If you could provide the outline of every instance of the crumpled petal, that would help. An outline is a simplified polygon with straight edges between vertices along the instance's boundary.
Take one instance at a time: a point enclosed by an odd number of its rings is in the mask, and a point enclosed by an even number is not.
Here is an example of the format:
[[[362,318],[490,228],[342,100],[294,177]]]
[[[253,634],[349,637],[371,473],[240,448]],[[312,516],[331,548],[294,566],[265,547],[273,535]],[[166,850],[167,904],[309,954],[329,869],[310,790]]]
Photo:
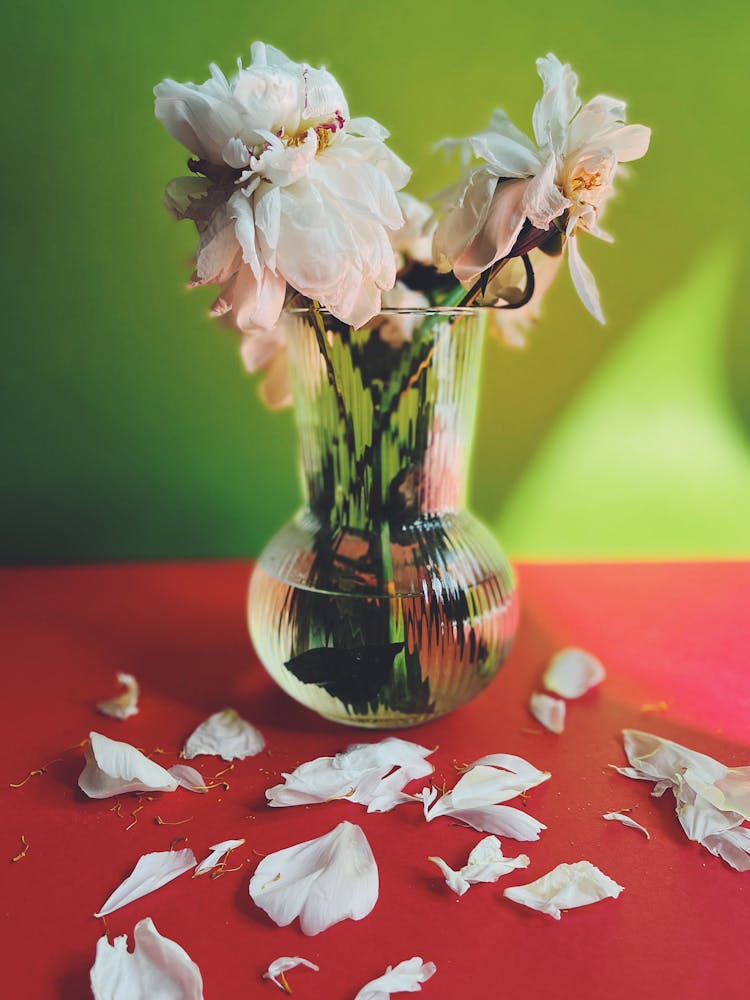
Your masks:
[[[98,940],[95,962],[91,970],[90,977],[94,1000],[184,1000],[203,1000],[203,984],[199,968],[184,950],[175,942],[159,934],[151,918],[147,917],[136,924],[133,932],[134,952],[127,952],[127,935],[117,936],[111,944],[106,934]]]
[[[267,790],[266,795],[269,805],[275,807],[303,805],[341,799],[369,806],[367,811],[386,811],[402,801],[412,801],[411,797],[399,795],[408,782],[432,774],[433,766],[425,760],[433,751],[429,749],[395,737],[389,737],[375,744],[355,744],[333,757],[322,757],[302,764],[290,774],[283,773],[284,782]]]
[[[226,761],[245,758],[259,753],[265,747],[265,740],[259,731],[248,722],[240,717],[236,710],[228,708],[213,714],[196,728],[184,745],[183,756],[188,760],[200,755],[212,755],[219,756]]]
[[[347,822],[343,822],[325,835],[271,854],[261,860],[249,884],[249,894],[254,901],[278,926],[286,926],[299,916],[301,929],[306,935],[314,935],[345,919],[361,920],[370,913],[377,901],[379,884],[378,869],[369,844],[360,827]]]
[[[301,965],[306,967],[316,972],[320,971],[319,966],[312,962],[300,957],[280,957],[271,962],[267,971],[263,973],[263,978],[268,979],[280,988],[286,992],[292,992],[278,979],[288,971]]]
[[[194,867],[197,862],[193,852],[190,848],[177,851],[155,852],[143,855],[138,861],[133,871],[110,896],[98,912],[93,915],[99,917],[104,916],[139,898],[156,890]]]
[[[125,687],[125,691],[110,699],[97,703],[97,710],[107,716],[124,720],[138,713],[139,683],[132,674],[119,672],[117,676],[117,682]]]
[[[193,792],[205,794],[209,790],[202,775],[194,768],[188,765],[178,764],[169,768],[168,772],[177,782],[179,786]]]
[[[79,787],[89,797],[99,799],[136,791],[174,791],[178,786],[176,779],[165,769],[148,758],[137,749],[126,743],[112,740],[96,732],[91,732],[89,744],[85,752],[86,764],[78,780]]]
[[[463,895],[472,884],[494,882],[512,870],[529,866],[530,860],[528,856],[522,854],[515,858],[508,858],[503,856],[500,842],[495,836],[488,836],[479,842],[470,853],[466,864],[458,871],[452,870],[442,858],[434,856],[427,858],[440,868],[449,887],[459,895]]]
[[[556,734],[560,734],[564,731],[565,723],[566,707],[565,702],[542,693],[536,692],[531,695],[529,703],[529,711],[538,722],[548,730]]]
[[[193,877],[196,877],[213,869],[232,851],[245,843],[245,838],[227,840],[214,845],[210,849],[211,853],[197,866]]]
[[[603,814],[603,819],[610,821],[616,821],[626,826],[640,831],[645,835],[646,839],[650,839],[650,834],[647,829],[626,814],[615,812],[610,812],[612,813]]]
[[[423,963],[421,957],[417,956],[400,963],[396,967],[389,966],[383,976],[369,982],[359,990],[354,1000],[389,1000],[392,994],[403,992],[416,992],[421,991],[421,984],[431,978],[437,970],[436,965],[431,962]]]
[[[607,898],[617,898],[624,889],[587,860],[570,864],[561,864],[534,882],[505,889],[503,895],[512,900],[549,915],[558,920],[561,916],[561,911],[591,904]]]
[[[632,767],[616,769],[627,777],[656,782],[652,795],[658,797],[670,789],[674,794],[678,819],[689,839],[697,842],[738,870],[748,870],[750,866],[750,828],[743,826],[743,821],[750,819],[750,766],[730,768],[715,759],[653,734],[626,729],[623,733],[625,750]]]
[[[606,672],[600,661],[586,651],[572,647],[561,650],[551,659],[543,678],[544,688],[566,699],[572,699],[580,697],[593,687],[601,683],[606,676]]]

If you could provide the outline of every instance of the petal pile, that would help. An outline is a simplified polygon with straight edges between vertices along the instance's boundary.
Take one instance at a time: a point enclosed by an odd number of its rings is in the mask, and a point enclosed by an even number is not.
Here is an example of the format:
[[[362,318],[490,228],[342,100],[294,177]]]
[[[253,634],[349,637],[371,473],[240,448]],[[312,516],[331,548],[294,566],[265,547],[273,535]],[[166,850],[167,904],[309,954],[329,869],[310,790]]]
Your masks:
[[[434,975],[437,970],[435,964],[431,962],[424,963],[418,955],[393,967],[389,966],[383,976],[367,983],[356,995],[355,1000],[388,1000],[392,994],[402,992],[414,992],[421,991],[421,985]]]
[[[607,898],[617,898],[624,889],[587,860],[570,864],[561,864],[545,875],[531,883],[504,889],[504,896],[514,901],[549,915],[558,920],[561,916],[561,911],[591,904]]]
[[[550,779],[550,773],[541,771],[522,758],[507,754],[494,754],[479,759],[467,769],[452,790],[437,798],[437,789],[423,789],[419,796],[423,803],[425,819],[429,822],[440,816],[447,816],[465,823],[478,831],[509,837],[523,841],[538,840],[540,831],[547,828],[526,812],[501,804]]]
[[[434,751],[392,736],[374,744],[353,744],[344,751],[332,757],[321,757],[302,764],[290,774],[283,773],[284,782],[266,790],[266,797],[270,806],[277,807],[304,805],[342,799],[368,806],[368,812],[384,812],[403,802],[413,801],[412,797],[402,794],[404,788],[410,781],[425,777],[433,772],[433,766],[425,760]]]
[[[128,673],[117,673],[117,682],[125,688],[123,692],[113,698],[97,703],[97,711],[107,716],[124,720],[138,713],[139,684],[135,677]]]
[[[470,853],[466,864],[458,871],[452,870],[442,858],[433,856],[428,859],[438,866],[445,878],[446,884],[459,896],[464,894],[473,884],[495,882],[502,876],[517,868],[528,867],[530,860],[527,855],[520,855],[515,858],[508,858],[503,856],[500,842],[495,836],[488,836],[479,842]]]
[[[129,792],[150,791],[174,791],[178,786],[178,781],[166,770],[129,744],[112,740],[96,732],[90,732],[90,741],[85,753],[86,764],[78,780],[79,787],[90,798],[106,798]]]
[[[742,871],[750,870],[750,827],[743,824],[750,819],[750,766],[729,768],[713,758],[656,735],[636,730],[623,730],[625,752],[631,766],[614,768],[626,777],[654,782],[653,796],[659,797],[669,790],[674,794],[678,818],[688,838],[697,842],[735,869]]]
[[[133,932],[134,952],[128,952],[126,935],[116,937],[111,944],[105,934],[97,941],[96,958],[90,974],[90,979],[94,1000],[154,1000],[158,997],[167,1000],[203,1000],[203,985],[200,970],[185,951],[175,942],[159,934],[151,918],[145,918],[136,924]]]
[[[196,858],[190,848],[178,851],[154,852],[142,856],[138,861],[133,871],[108,898],[102,907],[94,916],[99,917],[104,916],[135,900],[156,890],[196,866]]]
[[[377,902],[379,887],[378,869],[369,844],[360,827],[344,821],[326,835],[271,854],[261,860],[249,884],[249,893],[254,902],[279,926],[286,926],[299,916],[301,929],[306,935],[315,935],[344,919],[360,920],[369,914]]]
[[[183,756],[188,760],[200,755],[218,756],[226,761],[230,761],[256,755],[264,748],[265,742],[261,733],[248,722],[240,717],[236,710],[228,708],[213,714],[196,728],[187,740],[183,749]]]

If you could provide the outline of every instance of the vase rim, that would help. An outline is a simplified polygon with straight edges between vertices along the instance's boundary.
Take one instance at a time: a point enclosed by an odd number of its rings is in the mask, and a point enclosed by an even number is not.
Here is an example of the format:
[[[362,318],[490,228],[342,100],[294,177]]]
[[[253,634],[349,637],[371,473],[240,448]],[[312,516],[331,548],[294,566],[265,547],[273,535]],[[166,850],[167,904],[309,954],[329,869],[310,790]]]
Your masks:
[[[495,310],[493,306],[449,306],[430,305],[422,307],[383,307],[361,326],[366,327],[371,321],[379,316],[388,315],[418,315],[469,316]],[[284,313],[288,315],[302,316],[317,313],[323,316],[332,317],[340,322],[345,322],[338,319],[330,310],[323,308],[315,308],[311,307],[300,307],[284,308]]]

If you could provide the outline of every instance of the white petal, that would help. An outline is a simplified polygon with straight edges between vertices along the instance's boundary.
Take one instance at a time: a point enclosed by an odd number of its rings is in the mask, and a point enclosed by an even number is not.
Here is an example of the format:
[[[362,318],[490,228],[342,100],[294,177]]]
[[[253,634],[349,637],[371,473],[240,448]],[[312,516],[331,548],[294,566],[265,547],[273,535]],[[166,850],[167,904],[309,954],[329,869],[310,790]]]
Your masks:
[[[506,180],[497,185],[481,228],[477,234],[452,261],[455,275],[462,282],[472,281],[483,271],[508,254],[513,247],[525,220],[524,201],[530,180]],[[436,241],[440,231],[438,226]]]
[[[482,785],[490,790],[499,792],[503,797],[492,798],[492,802],[501,802],[527,791],[548,780],[551,776],[550,772],[540,770],[521,757],[508,754],[493,754],[482,757],[465,770],[464,777],[470,779],[465,782],[463,777],[453,789],[453,800],[455,804],[466,804],[462,794],[456,795],[460,788],[467,790],[473,786],[476,790]],[[492,769],[496,769],[494,778],[487,772]]]
[[[564,148],[569,125],[580,107],[580,102],[577,96],[577,77],[568,64],[562,64],[551,52],[545,57],[537,60],[537,68],[544,86],[543,96],[536,104],[533,114],[533,126],[537,145],[542,146],[550,140],[557,150]]]
[[[706,836],[702,843],[714,855],[721,858],[732,867],[739,871],[750,871],[750,829],[746,827],[736,828]]]
[[[104,798],[134,791],[175,791],[178,782],[162,767],[146,757],[138,750],[126,743],[115,741],[93,731],[90,735],[90,743],[85,752],[86,764],[78,780],[79,786],[85,794],[92,798]]]
[[[304,101],[303,116],[305,120],[313,122],[330,120],[338,113],[347,119],[349,115],[348,105],[342,90],[335,78],[326,69],[316,69],[305,65],[304,72]]]
[[[133,675],[126,673],[117,673],[117,682],[125,687],[125,691],[111,699],[97,703],[97,710],[104,715],[124,720],[138,713],[139,684]]]
[[[591,904],[606,898],[617,898],[624,889],[588,861],[580,861],[573,864],[561,864],[544,876],[534,882],[504,890],[504,896],[512,900],[549,915],[556,919],[560,919],[561,911]]]
[[[169,768],[168,772],[177,782],[179,786],[191,791],[204,794],[208,792],[208,789],[202,775],[194,768],[188,765],[182,764],[177,764]]]
[[[428,860],[436,864],[442,873],[449,888],[458,895],[461,896],[469,889],[471,884],[461,873],[450,868],[442,858],[435,856],[429,856]]]
[[[343,821],[326,835],[277,852],[262,859],[249,883],[250,897],[280,926],[287,926],[299,915],[302,932],[312,936],[345,919],[361,920],[370,913],[378,898],[378,870],[367,839],[359,827]]]
[[[428,859],[437,865],[443,873],[449,887],[459,895],[463,895],[472,884],[496,882],[499,878],[513,870],[529,866],[530,861],[527,855],[521,855],[515,858],[507,858],[503,856],[500,843],[495,836],[489,836],[480,841],[471,852],[466,863],[458,873],[454,871],[440,858],[432,856]]]
[[[536,692],[531,695],[529,703],[529,710],[532,715],[540,724],[553,733],[560,734],[564,731],[566,707],[563,701],[545,694]]]
[[[646,839],[650,839],[650,834],[647,829],[635,821],[629,816],[626,814],[615,812],[603,814],[603,819],[611,821],[617,821],[628,827],[641,831],[646,837]]]
[[[267,971],[263,973],[263,978],[271,980],[273,983],[286,992],[290,992],[279,979],[279,976],[294,968],[302,965],[316,972],[320,971],[317,965],[301,957],[280,957],[271,962]]]
[[[574,234],[568,236],[567,242],[569,271],[575,288],[581,300],[586,308],[595,319],[602,324],[606,323],[601,307],[596,283],[592,273],[581,257],[578,249],[577,238]]]
[[[97,943],[96,958],[90,977],[94,1000],[183,1000],[203,1000],[203,986],[200,970],[185,951],[173,941],[160,935],[149,917],[136,923],[134,930],[134,949],[131,954],[127,949],[126,935],[116,937],[111,944],[105,934]]]
[[[199,755],[216,755],[227,761],[249,757],[258,753],[265,747],[265,742],[260,732],[249,723],[240,717],[234,709],[229,708],[213,714],[194,731],[185,743],[183,754],[185,758],[191,759]]]
[[[94,916],[99,917],[108,914],[133,901],[158,889],[192,868],[196,866],[196,859],[190,848],[178,851],[156,852],[143,855],[138,861],[132,873],[112,894]]]
[[[355,1000],[387,1000],[393,993],[408,992],[417,992],[421,990],[421,984],[427,981],[436,971],[436,965],[431,962],[423,963],[421,957],[416,956],[393,967],[389,966],[383,976],[366,984],[356,995]]]
[[[535,175],[541,168],[539,156],[528,141],[522,143],[517,136],[504,134],[492,129],[474,136],[468,140],[475,155],[491,165],[496,175],[501,178],[523,178]]]
[[[210,849],[211,853],[197,866],[193,877],[196,877],[209,871],[217,866],[228,853],[245,843],[245,838],[239,839],[230,839],[214,845]]]
[[[208,226],[201,232],[196,261],[196,270],[199,283],[225,283],[239,268],[239,246],[235,230],[235,223],[226,204],[214,211]]]
[[[468,808],[457,808],[453,806],[450,791],[440,798],[430,808],[431,790],[424,789],[421,795],[424,801],[425,817],[429,823],[442,815],[462,822],[479,831],[504,836],[523,841],[539,840],[539,833],[547,828],[525,811],[501,804],[490,804]]]
[[[484,167],[470,171],[465,178],[456,202],[450,206],[436,228],[433,244],[433,255],[437,264],[441,270],[450,270],[457,259],[461,256],[477,237],[485,223],[498,182],[497,175],[490,169]]]
[[[241,132],[241,121],[228,88],[222,93],[212,80],[203,85],[183,84],[167,79],[155,87],[155,114],[171,135],[199,157],[219,165],[224,165],[222,153],[228,141]]]
[[[555,182],[557,166],[555,154],[547,151],[544,166],[529,182],[525,191],[522,208],[525,216],[532,225],[542,230],[547,230],[553,220],[559,217],[572,204],[558,188]]]
[[[584,650],[572,647],[561,650],[551,659],[543,678],[544,687],[549,691],[568,699],[578,698],[603,681],[606,676],[606,672],[600,661]]]
[[[277,354],[264,369],[265,376],[259,388],[259,394],[263,403],[271,410],[279,410],[290,406],[292,402],[292,391],[286,349]]]

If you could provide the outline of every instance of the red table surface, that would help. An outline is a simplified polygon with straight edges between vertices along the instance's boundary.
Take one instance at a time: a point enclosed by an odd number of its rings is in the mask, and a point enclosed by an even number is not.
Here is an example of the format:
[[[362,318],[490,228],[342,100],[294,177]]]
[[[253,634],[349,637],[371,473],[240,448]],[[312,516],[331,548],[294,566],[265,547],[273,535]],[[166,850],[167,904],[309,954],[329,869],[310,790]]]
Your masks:
[[[748,620],[750,564],[520,565],[523,613],[518,641],[499,677],[478,700],[446,718],[401,735],[434,747],[435,783],[456,781],[454,765],[494,751],[518,754],[552,773],[552,779],[530,793],[525,807],[548,827],[536,844],[504,840],[505,854],[529,853],[532,866],[456,897],[426,857],[436,854],[458,869],[482,835],[440,818],[427,826],[417,805],[371,815],[347,801],[284,809],[266,807],[263,791],[300,763],[383,735],[329,724],[291,701],[270,681],[251,651],[243,622],[249,565],[242,563],[172,564],[14,570],[0,573],[3,659],[2,850],[3,998],[84,998],[102,922],[92,916],[144,852],[166,850],[179,835],[200,859],[217,840],[248,838],[231,860],[243,867],[218,879],[183,877],[107,917],[109,934],[130,934],[136,921],[151,915],[159,931],[182,945],[201,968],[207,1000],[282,996],[260,975],[278,955],[300,955],[320,965],[319,974],[299,968],[288,976],[296,996],[351,1000],[362,984],[414,954],[435,962],[439,971],[423,988],[426,1000],[467,996],[508,998],[744,998],[748,997],[750,875],[736,872],[682,835],[670,795],[654,801],[649,783],[629,781],[607,766],[624,762],[620,732],[626,726],[654,731],[734,765],[750,764],[750,678]],[[137,824],[126,831],[138,799],[123,797],[122,817],[111,811],[113,801],[90,801],[76,788],[83,752],[75,749],[20,788],[8,787],[94,730],[146,749],[165,749],[157,759],[169,767],[187,734],[209,713],[230,705],[259,727],[267,739],[267,752],[235,764],[228,788],[200,796],[182,790],[143,801]],[[259,856],[323,834],[345,819],[362,825],[379,865],[381,893],[374,911],[361,922],[346,921],[310,939],[294,925],[278,929],[248,897],[247,885]],[[567,644],[585,647],[602,659],[609,673],[601,688],[570,704],[565,734],[537,733],[525,707],[551,654]],[[588,859],[626,888],[619,898],[565,913],[559,922],[503,899],[502,888],[539,877],[559,863]],[[122,723],[96,714],[95,702],[115,692],[115,671],[133,672],[142,683],[141,714]],[[625,808],[651,831],[651,839],[600,816]],[[194,761],[207,778],[225,765],[205,756]],[[23,834],[29,845],[26,856],[11,865]],[[648,713],[642,706],[663,701],[668,710]],[[156,816],[170,822],[193,818],[182,826],[158,826]]]

